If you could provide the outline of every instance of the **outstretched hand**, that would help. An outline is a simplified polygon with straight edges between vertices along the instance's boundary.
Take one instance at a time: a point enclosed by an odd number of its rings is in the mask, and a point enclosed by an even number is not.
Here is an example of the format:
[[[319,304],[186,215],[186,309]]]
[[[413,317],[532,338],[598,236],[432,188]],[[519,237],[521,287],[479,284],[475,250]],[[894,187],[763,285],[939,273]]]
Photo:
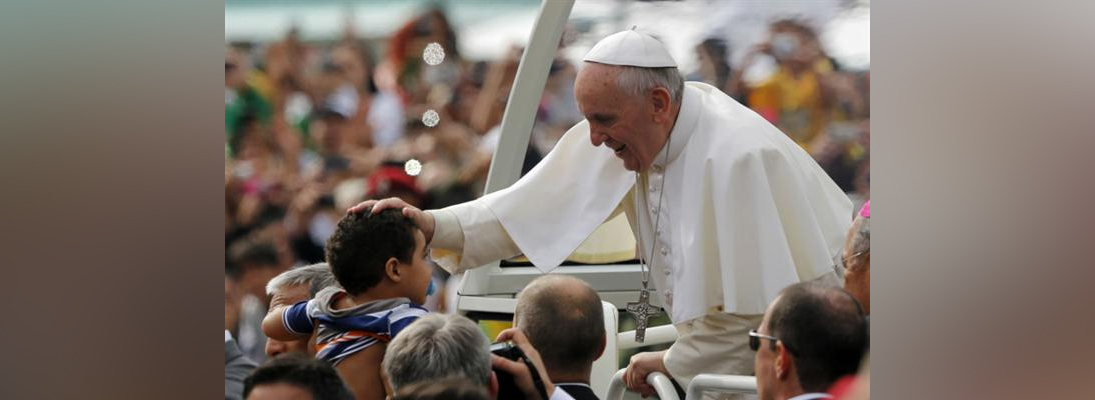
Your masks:
[[[396,197],[393,197],[380,200],[367,200],[352,207],[347,210],[348,213],[360,213],[369,210],[371,216],[386,209],[401,209],[403,215],[409,218],[415,222],[423,233],[428,244],[431,241],[434,233],[435,223],[433,216],[415,207],[410,205],[401,199]]]

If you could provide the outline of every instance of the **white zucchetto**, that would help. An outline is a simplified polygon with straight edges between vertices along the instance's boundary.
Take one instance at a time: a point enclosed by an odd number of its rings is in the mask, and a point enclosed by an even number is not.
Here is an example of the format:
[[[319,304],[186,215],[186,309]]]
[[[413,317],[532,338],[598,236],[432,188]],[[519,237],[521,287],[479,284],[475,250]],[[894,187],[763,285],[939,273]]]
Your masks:
[[[586,55],[582,61],[593,62],[610,65],[631,66],[653,68],[678,66],[662,43],[650,35],[636,31],[632,29],[613,34],[596,43]]]

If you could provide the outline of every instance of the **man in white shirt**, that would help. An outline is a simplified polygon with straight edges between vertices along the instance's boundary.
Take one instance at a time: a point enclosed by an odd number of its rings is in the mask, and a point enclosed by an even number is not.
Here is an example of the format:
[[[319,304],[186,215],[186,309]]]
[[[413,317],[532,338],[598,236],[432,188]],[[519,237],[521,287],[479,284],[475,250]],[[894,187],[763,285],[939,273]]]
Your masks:
[[[418,224],[432,244],[437,263],[453,273],[521,254],[546,273],[566,259],[602,222],[623,212],[631,225],[652,283],[681,337],[668,351],[633,356],[624,379],[630,389],[648,395],[654,392],[644,379],[653,370],[668,374],[684,387],[698,373],[752,375],[752,357],[744,340],[749,329],[756,327],[765,308],[782,288],[801,281],[823,279],[837,285],[833,262],[843,243],[852,212],[850,201],[807,153],[766,120],[710,85],[684,82],[665,46],[649,35],[630,30],[609,36],[589,50],[575,84],[575,98],[586,120],[572,127],[537,167],[509,187],[470,202],[424,212],[393,199],[361,203],[350,212],[399,207]],[[647,290],[647,281],[636,283],[636,289]]]

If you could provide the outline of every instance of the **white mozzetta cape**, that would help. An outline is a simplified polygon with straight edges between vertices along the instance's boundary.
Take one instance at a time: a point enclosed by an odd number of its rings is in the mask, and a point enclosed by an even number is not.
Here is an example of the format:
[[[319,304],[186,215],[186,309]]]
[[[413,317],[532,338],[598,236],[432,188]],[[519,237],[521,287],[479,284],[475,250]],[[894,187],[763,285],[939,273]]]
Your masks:
[[[671,277],[653,279],[660,294],[673,293],[667,303],[674,324],[700,317],[716,306],[729,313],[761,314],[784,286],[833,273],[833,256],[839,252],[851,220],[851,202],[805,151],[764,119],[708,84],[687,83],[681,109],[671,137],[664,206],[669,217],[662,221],[663,240],[673,248],[654,265],[664,264],[674,272]],[[633,230],[641,232],[645,255],[657,244],[649,224],[653,212],[640,218],[636,213],[650,210],[644,199],[629,195],[636,182],[635,173],[624,169],[622,161],[607,147],[595,147],[590,143],[588,123],[584,121],[570,129],[551,152],[534,169],[511,186],[474,201],[446,208],[436,215],[452,212],[464,239],[463,248],[448,248],[435,236],[435,248],[456,252],[458,257],[439,257],[437,262],[450,271],[476,267],[520,252],[545,273],[560,265],[618,206],[627,213]]]

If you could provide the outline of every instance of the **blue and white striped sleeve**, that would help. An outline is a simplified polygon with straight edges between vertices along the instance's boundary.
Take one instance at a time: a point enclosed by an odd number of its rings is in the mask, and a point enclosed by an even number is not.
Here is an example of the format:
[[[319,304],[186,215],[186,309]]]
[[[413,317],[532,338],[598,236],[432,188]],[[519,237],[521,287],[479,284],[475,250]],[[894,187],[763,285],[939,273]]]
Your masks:
[[[311,335],[314,328],[314,323],[308,312],[308,305],[312,300],[298,302],[283,311],[282,316],[283,325],[287,331],[299,335]]]

